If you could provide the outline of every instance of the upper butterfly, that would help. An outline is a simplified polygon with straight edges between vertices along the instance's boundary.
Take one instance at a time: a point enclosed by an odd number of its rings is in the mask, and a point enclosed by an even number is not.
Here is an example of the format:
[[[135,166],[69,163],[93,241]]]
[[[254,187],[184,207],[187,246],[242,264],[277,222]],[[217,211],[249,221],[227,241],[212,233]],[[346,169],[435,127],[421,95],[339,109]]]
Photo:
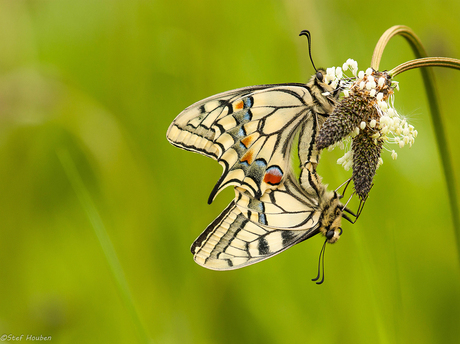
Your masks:
[[[282,84],[253,86],[230,91],[215,95],[198,102],[183,110],[171,124],[167,133],[167,139],[177,147],[199,153],[217,160],[225,170],[209,196],[208,203],[212,202],[216,195],[226,186],[233,185],[245,188],[253,197],[260,198],[268,189],[275,189],[282,183],[290,166],[290,155],[293,138],[300,128],[310,119],[315,122],[313,132],[304,133],[302,136],[314,134],[311,138],[303,138],[304,143],[302,148],[308,156],[300,156],[302,160],[310,161],[314,151],[311,142],[324,121],[328,117],[336,103],[340,89],[334,89],[323,81],[325,72],[320,69],[308,84]]]
[[[209,204],[225,186],[234,185],[236,196],[227,208],[205,230],[192,245],[191,249],[196,262],[204,267],[216,270],[226,270],[240,268],[270,257],[294,245],[319,233],[325,235],[328,242],[334,242],[340,237],[343,207],[336,192],[327,191],[316,171],[320,153],[315,146],[317,133],[337,102],[341,87],[328,81],[323,70],[318,70],[306,85],[298,83],[252,86],[233,90],[209,97],[192,105],[179,114],[168,129],[167,138],[172,145],[208,156],[218,161],[223,166],[223,173],[209,196]],[[296,133],[299,133],[298,149],[301,171],[298,181],[294,176],[291,161],[291,149]]]

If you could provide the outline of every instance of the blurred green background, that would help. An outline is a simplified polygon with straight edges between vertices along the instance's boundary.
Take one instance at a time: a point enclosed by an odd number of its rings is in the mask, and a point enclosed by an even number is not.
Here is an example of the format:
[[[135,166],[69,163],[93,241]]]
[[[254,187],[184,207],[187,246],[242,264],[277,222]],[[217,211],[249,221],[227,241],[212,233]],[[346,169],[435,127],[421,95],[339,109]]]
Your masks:
[[[239,270],[227,272],[208,271],[195,264],[189,251],[190,244],[232,199],[232,190],[225,190],[210,207],[206,200],[222,169],[215,161],[170,146],[164,137],[169,124],[183,108],[212,94],[244,86],[269,83],[305,82],[313,72],[305,39],[297,36],[303,28],[313,33],[313,53],[317,66],[341,66],[349,57],[358,61],[361,70],[368,68],[375,43],[385,30],[395,24],[407,24],[420,36],[429,54],[460,58],[460,3],[456,1],[303,1],[297,0],[175,1],[131,0],[93,1],[0,0],[0,334],[51,336],[53,343],[144,343],[147,336],[155,343],[457,343],[460,337],[460,273],[446,190],[420,73],[413,70],[399,76],[401,91],[396,94],[396,106],[420,132],[413,147],[401,149],[395,162],[387,152],[362,216],[355,225],[344,223],[344,233],[338,244],[327,248],[325,284],[318,286],[309,280],[316,275],[317,261],[323,239],[316,237],[270,260]],[[457,180],[460,180],[460,124],[458,71],[435,69],[437,84]],[[119,287],[95,230],[107,230],[131,294]],[[335,163],[341,152],[324,153],[319,172],[333,189],[351,175]],[[414,57],[407,43],[399,37],[389,42],[380,69],[389,69]],[[75,189],[59,157],[71,157],[85,188]],[[91,198],[80,201],[76,192],[87,190]]]

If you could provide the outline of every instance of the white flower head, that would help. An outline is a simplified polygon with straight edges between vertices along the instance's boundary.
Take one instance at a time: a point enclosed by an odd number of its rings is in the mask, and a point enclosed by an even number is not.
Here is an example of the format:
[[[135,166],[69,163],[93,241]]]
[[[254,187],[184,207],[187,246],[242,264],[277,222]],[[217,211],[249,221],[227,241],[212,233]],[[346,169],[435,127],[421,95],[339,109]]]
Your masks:
[[[355,77],[358,69],[358,65],[356,61],[352,59],[349,59],[343,64],[342,69],[344,71],[350,70]]]
[[[338,86],[342,87],[343,99],[360,97],[361,101],[367,102],[370,108],[374,108],[374,111],[367,110],[363,113],[363,117],[355,128],[340,141],[342,147],[344,147],[344,142],[348,142],[361,135],[367,135],[376,145],[380,145],[391,154],[391,159],[396,159],[398,155],[396,151],[386,148],[387,145],[395,144],[401,148],[407,146],[411,147],[415,140],[418,134],[417,130],[411,125],[398,113],[394,107],[394,90],[399,90],[399,83],[392,80],[390,76],[385,72],[379,72],[369,68],[358,72],[358,64],[355,60],[349,59],[340,67],[336,67],[328,68],[326,78],[334,88]],[[351,148],[337,162],[347,169],[353,167],[353,153]],[[353,78],[346,75],[346,71],[351,71]],[[384,162],[380,157],[377,164],[379,166]],[[341,146],[338,143],[333,145],[335,147]]]
[[[348,171],[353,164],[353,152],[350,150],[343,155],[343,156],[337,160],[337,163],[342,165],[344,168],[344,169]]]
[[[337,67],[335,73],[336,77],[339,79],[341,79],[343,77],[343,73],[341,67]]]
[[[378,103],[379,108],[384,112],[387,110],[388,110],[388,106],[387,102],[380,100],[378,100]],[[377,94],[377,99],[378,99],[378,95]]]

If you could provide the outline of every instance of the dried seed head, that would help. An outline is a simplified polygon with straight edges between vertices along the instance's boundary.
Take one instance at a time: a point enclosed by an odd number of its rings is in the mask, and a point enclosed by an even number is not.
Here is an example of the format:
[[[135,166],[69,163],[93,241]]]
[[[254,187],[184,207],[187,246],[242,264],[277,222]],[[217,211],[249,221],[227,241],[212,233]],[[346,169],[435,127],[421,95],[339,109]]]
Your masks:
[[[353,162],[353,170],[352,177],[355,190],[359,197],[364,200],[367,196],[372,186],[372,182],[379,162],[381,150],[384,141],[381,138],[375,139],[369,134],[373,132],[370,128],[367,128],[354,138],[352,142]]]
[[[341,100],[327,119],[320,130],[317,139],[317,149],[321,150],[341,140],[352,133],[362,122],[368,123],[373,120],[374,127],[378,122],[380,116],[375,116],[375,108],[379,102],[386,101],[393,92],[389,75],[385,72],[376,72],[369,68],[365,73],[361,71],[358,75],[358,79],[351,85],[347,91],[347,96]],[[375,80],[379,81],[377,86]]]
[[[351,96],[343,98],[335,108],[330,116],[326,120],[320,130],[317,139],[317,149],[321,150],[339,141],[349,134],[363,121],[363,117],[366,111],[367,105],[365,101],[353,95],[349,95]]]

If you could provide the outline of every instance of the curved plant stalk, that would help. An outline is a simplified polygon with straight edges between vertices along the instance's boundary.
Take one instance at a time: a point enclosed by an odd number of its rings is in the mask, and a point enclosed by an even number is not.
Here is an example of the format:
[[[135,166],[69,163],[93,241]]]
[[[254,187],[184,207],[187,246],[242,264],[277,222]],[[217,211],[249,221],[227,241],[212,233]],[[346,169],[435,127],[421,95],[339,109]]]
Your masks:
[[[457,248],[457,256],[460,261],[460,219],[455,180],[443,123],[437,99],[433,73],[431,68],[422,68],[421,71],[429,103],[433,125],[440,155],[448,193]],[[371,63],[371,67],[378,70],[382,54],[386,45],[391,38],[397,35],[403,36],[409,43],[417,59],[402,64],[396,67],[389,72],[390,75],[394,76],[410,69],[422,67],[436,66],[460,69],[460,60],[436,57],[426,58],[427,54],[420,40],[412,30],[406,26],[398,25],[390,28],[382,35],[377,44],[374,51]]]
[[[409,27],[402,25],[396,25],[386,30],[377,43],[372,57],[371,63],[371,67],[378,71],[381,58],[384,50],[387,44],[391,38],[397,35],[401,35],[407,40],[411,47],[416,57],[417,58],[426,57],[428,56],[420,40],[416,34]]]
[[[405,62],[399,65],[388,72],[388,74],[392,77],[402,73],[411,69],[419,68],[424,67],[443,67],[447,68],[460,69],[460,60],[458,59],[443,57],[427,57],[425,58],[421,58]]]

